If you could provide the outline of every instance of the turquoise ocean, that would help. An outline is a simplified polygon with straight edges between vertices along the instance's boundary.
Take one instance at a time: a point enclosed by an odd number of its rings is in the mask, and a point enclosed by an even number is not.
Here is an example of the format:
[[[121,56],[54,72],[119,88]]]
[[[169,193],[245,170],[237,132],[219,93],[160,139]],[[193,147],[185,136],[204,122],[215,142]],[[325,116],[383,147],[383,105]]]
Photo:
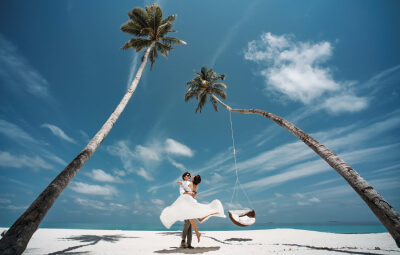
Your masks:
[[[245,227],[239,227],[233,224],[208,224],[204,223],[198,226],[203,231],[228,231],[251,230],[280,229],[297,229],[333,233],[342,233],[346,234],[363,233],[383,233],[387,232],[386,228],[380,223],[359,222],[324,222],[322,223],[257,223],[251,226]],[[146,225],[134,224],[88,223],[47,223],[43,222],[39,228],[50,228],[73,229],[89,229],[104,230],[149,231],[181,231],[183,226],[181,222],[174,224],[170,229],[166,229],[162,224],[157,224],[153,225],[147,224]]]

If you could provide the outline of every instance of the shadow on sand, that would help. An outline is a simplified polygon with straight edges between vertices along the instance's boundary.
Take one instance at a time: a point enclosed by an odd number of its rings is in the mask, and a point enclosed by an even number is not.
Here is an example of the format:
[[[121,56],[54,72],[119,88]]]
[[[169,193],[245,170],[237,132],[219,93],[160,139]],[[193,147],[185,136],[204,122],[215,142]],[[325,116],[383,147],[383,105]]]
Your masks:
[[[161,254],[175,253],[194,254],[199,254],[214,251],[216,251],[220,249],[220,247],[196,247],[193,249],[189,249],[174,247],[169,248],[171,249],[165,249],[157,251],[154,251],[154,253],[163,253]]]
[[[232,238],[224,240],[224,241],[216,239],[216,238],[202,234],[201,238],[208,238],[220,243],[228,245],[232,245],[233,243],[231,242],[245,242],[252,241],[252,239],[240,238]],[[183,232],[163,232],[158,234],[165,235],[170,235],[181,236],[181,233]]]
[[[319,247],[306,245],[290,244],[281,244],[287,246],[291,246],[307,248],[317,250],[323,250],[342,253],[355,254],[372,255],[382,255],[382,253],[376,253],[364,252],[350,251],[342,250],[338,248],[337,248]],[[347,247],[347,249],[354,249],[356,248]],[[343,247],[342,249],[344,249]]]
[[[119,241],[120,239],[127,238],[139,238],[137,237],[125,237],[121,235],[106,235],[102,236],[94,235],[83,235],[79,236],[75,236],[67,238],[62,238],[62,240],[67,240],[78,241],[84,243],[89,243],[77,246],[70,247],[61,251],[53,252],[54,253],[49,253],[49,255],[56,255],[69,254],[67,255],[74,254],[83,254],[86,252],[70,252],[73,250],[83,247],[97,244],[100,241],[110,242],[113,243]]]

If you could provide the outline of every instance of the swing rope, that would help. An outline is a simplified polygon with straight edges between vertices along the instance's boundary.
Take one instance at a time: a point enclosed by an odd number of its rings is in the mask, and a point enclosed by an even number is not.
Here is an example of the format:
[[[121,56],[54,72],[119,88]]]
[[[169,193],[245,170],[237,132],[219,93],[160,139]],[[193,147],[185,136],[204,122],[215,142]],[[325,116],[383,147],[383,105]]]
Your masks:
[[[236,174],[236,181],[234,189],[232,196],[230,205],[229,206],[229,210],[231,207],[233,199],[236,190],[237,188],[237,193],[236,202],[237,204],[239,189],[239,185],[240,187],[244,193],[252,209],[254,210],[253,206],[248,197],[239,180],[237,167],[237,163],[235,146],[233,130],[233,127],[231,113],[228,109],[230,116],[231,131],[232,137],[233,147],[234,159]]]

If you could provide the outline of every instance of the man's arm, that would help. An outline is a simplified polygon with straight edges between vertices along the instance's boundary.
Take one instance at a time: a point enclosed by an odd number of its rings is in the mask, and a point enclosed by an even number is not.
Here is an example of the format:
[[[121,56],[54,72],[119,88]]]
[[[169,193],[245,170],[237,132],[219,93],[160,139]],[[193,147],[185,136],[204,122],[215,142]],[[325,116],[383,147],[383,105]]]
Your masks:
[[[186,182],[183,182],[183,187],[185,191],[183,194],[188,194],[192,196],[194,199],[196,195],[195,196],[195,192],[193,192],[190,186],[191,183],[187,182],[189,181],[184,181]]]

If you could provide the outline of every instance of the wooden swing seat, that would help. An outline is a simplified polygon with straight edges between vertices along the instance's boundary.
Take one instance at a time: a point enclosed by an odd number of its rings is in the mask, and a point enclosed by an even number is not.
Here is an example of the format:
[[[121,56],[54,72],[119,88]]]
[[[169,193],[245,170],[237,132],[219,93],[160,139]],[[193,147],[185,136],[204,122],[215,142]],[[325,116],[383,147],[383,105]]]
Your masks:
[[[230,218],[233,223],[238,226],[245,227],[249,226],[255,223],[256,214],[254,210],[230,210],[229,212],[228,210],[229,216]]]

